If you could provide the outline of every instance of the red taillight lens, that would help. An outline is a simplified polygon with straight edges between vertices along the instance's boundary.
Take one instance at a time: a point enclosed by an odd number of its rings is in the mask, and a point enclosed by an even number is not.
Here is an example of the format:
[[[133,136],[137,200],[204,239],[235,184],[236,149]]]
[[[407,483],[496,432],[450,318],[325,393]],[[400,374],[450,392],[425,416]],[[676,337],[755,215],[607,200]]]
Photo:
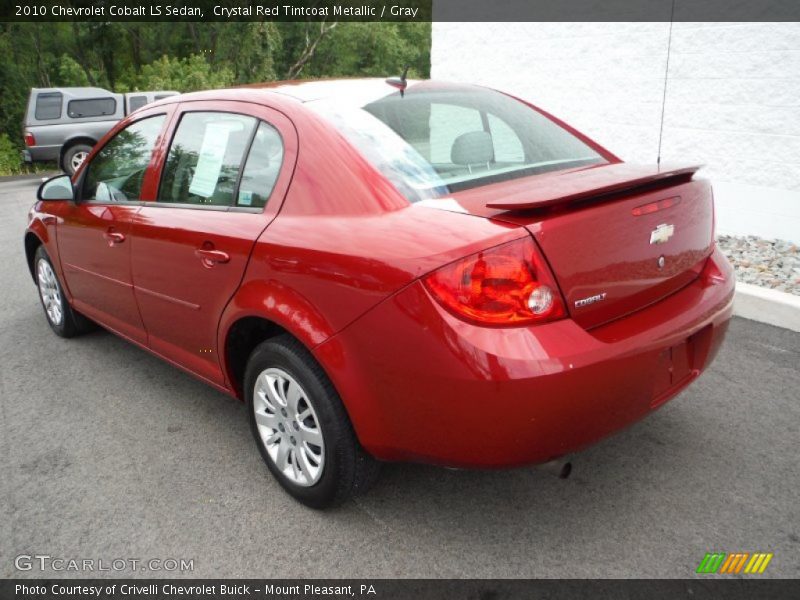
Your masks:
[[[27,147],[31,147],[35,146],[35,138],[33,134],[29,132],[26,131],[24,134],[24,138],[25,144]]]
[[[516,325],[537,323],[563,318],[566,312],[555,282],[531,237],[521,239],[495,247],[449,264],[433,272],[424,278],[425,286],[443,306],[457,315],[482,324],[505,325]]]

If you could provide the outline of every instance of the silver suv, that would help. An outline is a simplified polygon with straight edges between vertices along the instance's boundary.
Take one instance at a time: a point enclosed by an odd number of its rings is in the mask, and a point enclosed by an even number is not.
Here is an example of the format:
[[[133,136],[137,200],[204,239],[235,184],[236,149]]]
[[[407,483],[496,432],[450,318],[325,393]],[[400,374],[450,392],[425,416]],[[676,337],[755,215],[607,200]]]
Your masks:
[[[154,101],[178,94],[174,91],[153,91],[119,94],[97,87],[73,87],[69,88],[32,88],[24,123],[24,136],[26,149],[22,152],[25,162],[46,161],[57,161],[64,171],[72,175],[88,155],[95,143],[121,119],[128,114]]]

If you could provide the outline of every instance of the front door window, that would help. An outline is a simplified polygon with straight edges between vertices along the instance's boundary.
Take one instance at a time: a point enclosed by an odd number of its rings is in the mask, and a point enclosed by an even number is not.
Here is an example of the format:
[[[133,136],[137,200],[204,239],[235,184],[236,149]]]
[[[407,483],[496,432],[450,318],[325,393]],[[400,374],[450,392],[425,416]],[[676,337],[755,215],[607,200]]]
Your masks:
[[[101,202],[106,203],[139,200],[145,171],[148,165],[164,121],[165,115],[158,115],[137,121],[116,134],[94,157],[88,165],[82,188],[82,200],[92,202]]]

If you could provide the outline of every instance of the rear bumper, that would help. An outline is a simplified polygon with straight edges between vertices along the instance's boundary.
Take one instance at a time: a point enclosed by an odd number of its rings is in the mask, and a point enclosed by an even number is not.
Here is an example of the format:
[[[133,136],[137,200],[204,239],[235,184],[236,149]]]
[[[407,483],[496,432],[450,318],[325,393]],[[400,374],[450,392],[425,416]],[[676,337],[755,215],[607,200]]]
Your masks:
[[[52,161],[58,160],[60,156],[61,145],[57,145],[53,146],[34,146],[26,148],[23,152],[23,158],[25,162]]]
[[[361,443],[376,457],[386,460],[410,460],[465,467],[498,467],[544,462],[583,448],[639,420],[678,393],[702,373],[712,361],[724,337],[732,312],[734,282],[731,267],[717,250],[698,279],[675,294],[632,315],[588,332],[569,319],[529,328],[486,328],[463,322],[443,310],[417,281],[387,300],[314,350],[343,398]]]

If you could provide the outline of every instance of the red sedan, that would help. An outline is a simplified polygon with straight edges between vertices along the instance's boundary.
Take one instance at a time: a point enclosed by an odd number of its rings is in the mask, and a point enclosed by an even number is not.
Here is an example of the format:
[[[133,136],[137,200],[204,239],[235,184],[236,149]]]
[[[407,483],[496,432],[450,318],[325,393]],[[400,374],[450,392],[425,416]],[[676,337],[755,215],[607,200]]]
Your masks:
[[[188,94],[149,105],[120,122],[96,147],[72,180],[60,175],[42,185],[25,234],[26,256],[51,328],[66,338],[99,324],[246,403],[258,449],[280,484],[303,504],[324,507],[368,488],[381,461],[420,461],[458,467],[500,467],[556,461],[646,416],[691,383],[713,361],[730,320],[734,285],[730,265],[715,247],[712,188],[693,175],[697,169],[631,166],[551,115],[509,95],[479,87],[398,79],[307,82]]]

